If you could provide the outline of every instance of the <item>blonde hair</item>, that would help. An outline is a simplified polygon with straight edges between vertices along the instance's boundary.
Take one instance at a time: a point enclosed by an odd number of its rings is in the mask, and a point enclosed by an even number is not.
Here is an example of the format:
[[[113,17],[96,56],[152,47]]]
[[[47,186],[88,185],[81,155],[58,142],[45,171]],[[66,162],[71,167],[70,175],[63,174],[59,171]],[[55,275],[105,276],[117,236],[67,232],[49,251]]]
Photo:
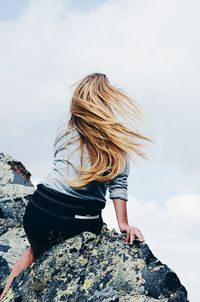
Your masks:
[[[80,137],[81,161],[81,165],[78,176],[72,180],[66,179],[66,183],[72,187],[79,188],[85,186],[92,181],[104,182],[108,182],[122,172],[125,166],[127,156],[132,157],[133,154],[148,159],[148,157],[143,153],[142,149],[144,145],[136,141],[137,139],[141,140],[145,140],[153,142],[152,140],[136,130],[135,128],[127,127],[124,122],[134,122],[143,117],[141,112],[134,101],[126,94],[121,90],[111,85],[106,75],[99,73],[94,73],[86,76],[78,82],[73,95],[70,107],[71,117],[68,124],[68,129],[62,136],[67,135],[73,126],[78,130]],[[82,164],[83,147],[85,143],[91,163],[90,169],[85,169]],[[124,119],[124,121],[119,121],[118,118]],[[69,140],[66,144],[70,144]]]

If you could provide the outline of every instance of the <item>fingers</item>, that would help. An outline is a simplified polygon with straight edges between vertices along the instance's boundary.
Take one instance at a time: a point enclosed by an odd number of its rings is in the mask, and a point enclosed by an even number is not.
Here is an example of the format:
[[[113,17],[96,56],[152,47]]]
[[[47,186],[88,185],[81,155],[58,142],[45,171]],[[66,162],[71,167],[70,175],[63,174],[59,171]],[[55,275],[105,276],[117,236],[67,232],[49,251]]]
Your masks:
[[[130,234],[128,232],[125,239],[126,243],[127,242],[130,240]]]
[[[134,240],[135,237],[137,237],[139,241],[143,242],[144,244],[145,240],[144,237],[139,229],[133,228],[135,229],[130,230],[129,234],[128,232],[125,239],[126,242],[130,242],[130,244],[132,244]]]
[[[132,244],[134,240],[135,235],[134,232],[135,231],[131,232],[130,240],[130,244]]]
[[[139,229],[135,229],[135,235],[138,237],[139,241],[143,242],[145,240],[144,237]]]

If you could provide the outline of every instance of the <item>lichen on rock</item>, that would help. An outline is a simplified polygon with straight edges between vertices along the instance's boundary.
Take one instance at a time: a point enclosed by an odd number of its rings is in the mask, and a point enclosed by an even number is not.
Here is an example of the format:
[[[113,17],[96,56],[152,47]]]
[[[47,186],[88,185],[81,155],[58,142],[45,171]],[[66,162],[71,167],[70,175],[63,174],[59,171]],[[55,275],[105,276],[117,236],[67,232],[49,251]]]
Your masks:
[[[52,301],[95,302],[155,302],[159,301],[168,302],[187,302],[187,292],[177,276],[166,264],[161,263],[153,254],[146,243],[142,243],[136,240],[131,244],[127,244],[124,239],[124,234],[120,234],[114,229],[109,229],[104,221],[101,233],[97,235],[91,232],[83,232],[71,238],[60,240],[40,256],[33,264],[14,279],[10,288],[2,301],[5,302],[15,302],[19,301],[24,302]],[[30,191],[22,197],[20,194],[14,198],[7,197],[0,200],[0,209],[2,209],[2,215],[0,219],[0,268],[1,272],[0,281],[0,287],[5,286],[5,281],[16,259],[29,245],[22,226],[22,218],[26,203],[30,196]],[[5,210],[5,204],[8,205],[9,210]]]

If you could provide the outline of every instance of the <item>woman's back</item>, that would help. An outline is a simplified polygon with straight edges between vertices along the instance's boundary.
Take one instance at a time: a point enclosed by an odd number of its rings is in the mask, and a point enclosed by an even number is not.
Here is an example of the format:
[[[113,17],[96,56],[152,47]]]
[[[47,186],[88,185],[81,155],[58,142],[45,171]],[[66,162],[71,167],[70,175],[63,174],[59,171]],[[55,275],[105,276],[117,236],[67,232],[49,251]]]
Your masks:
[[[79,133],[76,128],[77,127],[72,127],[69,132],[62,137],[54,146],[54,160],[53,165],[50,171],[46,177],[39,182],[47,187],[74,197],[85,199],[89,199],[106,202],[106,192],[107,186],[109,189],[109,195],[110,199],[115,198],[120,198],[126,200],[128,199],[127,192],[127,180],[130,169],[130,162],[127,157],[126,165],[124,171],[121,173],[111,181],[106,183],[95,181],[90,182],[89,184],[85,186],[80,189],[71,187],[64,181],[67,179],[72,179],[79,175],[79,170],[81,163],[81,153],[80,148]],[[82,157],[83,163],[83,167],[87,169],[91,167],[91,164],[88,151],[84,144]],[[67,122],[65,122],[63,126],[58,128],[60,129],[58,134],[62,132],[67,129]],[[69,140],[72,143],[68,144]]]

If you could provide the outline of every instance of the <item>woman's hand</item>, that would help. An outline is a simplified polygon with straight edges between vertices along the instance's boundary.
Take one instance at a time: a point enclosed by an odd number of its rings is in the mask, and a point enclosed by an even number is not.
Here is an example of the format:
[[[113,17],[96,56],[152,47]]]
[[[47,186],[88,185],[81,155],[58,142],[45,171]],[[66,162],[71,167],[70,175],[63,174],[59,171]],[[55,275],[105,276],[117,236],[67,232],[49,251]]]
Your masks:
[[[140,230],[135,227],[131,226],[128,224],[120,224],[119,226],[120,230],[122,233],[126,232],[127,234],[125,240],[126,242],[130,242],[132,245],[135,235],[139,240],[140,241],[144,243],[145,241],[143,236]]]

